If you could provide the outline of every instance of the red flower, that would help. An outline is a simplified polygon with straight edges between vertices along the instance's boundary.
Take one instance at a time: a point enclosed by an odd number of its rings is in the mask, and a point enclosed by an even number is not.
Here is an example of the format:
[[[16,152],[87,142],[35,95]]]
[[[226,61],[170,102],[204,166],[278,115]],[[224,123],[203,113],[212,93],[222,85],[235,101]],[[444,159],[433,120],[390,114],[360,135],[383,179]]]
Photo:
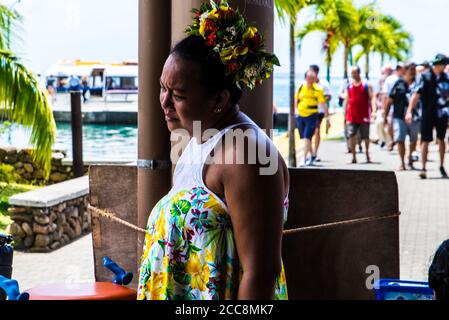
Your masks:
[[[215,46],[217,41],[217,37],[216,33],[211,33],[207,38],[206,45],[211,46]]]
[[[232,62],[228,64],[227,65],[227,69],[230,74],[233,74],[237,72],[239,67],[239,66],[236,62]]]
[[[205,30],[206,34],[208,32],[214,33],[218,30],[218,26],[212,21],[211,20],[207,20],[205,26]]]
[[[257,32],[253,38],[247,40],[247,44],[250,48],[250,49],[254,51],[260,48],[261,40],[262,40],[260,34]]]

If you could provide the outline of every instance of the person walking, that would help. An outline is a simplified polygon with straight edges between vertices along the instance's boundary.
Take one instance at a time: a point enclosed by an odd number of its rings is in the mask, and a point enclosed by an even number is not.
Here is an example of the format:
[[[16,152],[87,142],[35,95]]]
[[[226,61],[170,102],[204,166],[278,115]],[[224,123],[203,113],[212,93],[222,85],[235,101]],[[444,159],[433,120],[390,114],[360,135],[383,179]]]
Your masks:
[[[317,74],[312,70],[307,70],[305,77],[305,83],[300,86],[295,97],[295,104],[297,107],[298,115],[296,118],[302,144],[304,147],[304,165],[310,166],[314,164],[312,144],[312,138],[315,133],[318,121],[319,111],[319,107],[323,108],[326,121],[327,128],[330,128],[328,108],[327,107],[323,89],[317,84]]]
[[[358,66],[354,66],[351,70],[352,83],[347,88],[345,96],[345,107],[347,133],[349,137],[352,156],[352,164],[357,163],[356,152],[356,137],[358,132],[360,133],[360,137],[365,143],[366,163],[371,163],[369,152],[370,115],[371,109],[371,100],[373,96],[373,90],[371,85],[362,81],[361,76],[361,71]]]
[[[321,128],[322,122],[325,117],[325,113],[323,109],[319,104],[318,109],[318,115],[317,126],[315,130],[315,133],[312,139],[312,162],[319,162],[322,160],[318,156],[318,152],[321,141]],[[320,69],[318,65],[312,65],[308,68],[313,71],[317,74],[317,79],[316,83],[322,88],[326,101],[327,108],[329,109],[329,104],[332,97],[332,94],[329,82],[327,80],[319,78]]]
[[[383,109],[385,110],[390,97],[390,93],[394,85],[399,78],[403,77],[404,71],[404,66],[402,63],[398,63],[393,74],[386,78],[382,88],[383,100]],[[388,138],[390,142],[388,147],[388,151],[393,151],[395,144],[394,139],[393,118],[392,111],[388,116],[390,121],[388,122],[387,129]]]
[[[430,70],[422,74],[415,91],[410,101],[406,116],[407,123],[412,123],[413,119],[413,111],[416,107],[420,99],[422,106],[421,133],[421,141],[422,167],[420,175],[422,179],[427,179],[427,163],[429,143],[433,141],[433,129],[436,128],[436,134],[439,147],[440,165],[439,169],[442,177],[446,178],[448,177],[444,167],[445,149],[445,138],[448,125],[449,105],[449,78],[444,71],[445,67],[449,64],[449,58],[442,54],[437,54],[435,58],[432,62],[432,66]]]
[[[388,139],[388,135],[386,131],[386,128],[384,120],[385,118],[385,112],[383,104],[384,95],[383,94],[383,87],[386,80],[393,72],[392,66],[387,65],[382,68],[381,77],[379,80],[378,91],[374,95],[372,104],[373,108],[373,114],[375,126],[376,130],[377,138],[374,142],[380,145],[380,148],[384,148],[386,144],[390,142]]]
[[[89,90],[89,77],[85,76],[83,76],[81,80],[82,94],[83,99],[83,103],[87,103],[88,100],[86,96]]]
[[[413,63],[409,63],[404,66],[404,77],[399,78],[394,85],[390,93],[390,97],[387,103],[384,118],[385,125],[388,125],[388,116],[391,106],[393,106],[393,118],[394,140],[398,147],[399,155],[401,163],[399,170],[406,170],[405,159],[406,148],[405,147],[405,139],[408,134],[410,141],[408,156],[408,165],[410,169],[414,169],[412,157],[413,152],[415,151],[418,138],[420,124],[418,110],[413,110],[413,118],[411,123],[409,124],[405,122],[405,117],[408,107],[412,89],[416,78],[416,65]]]

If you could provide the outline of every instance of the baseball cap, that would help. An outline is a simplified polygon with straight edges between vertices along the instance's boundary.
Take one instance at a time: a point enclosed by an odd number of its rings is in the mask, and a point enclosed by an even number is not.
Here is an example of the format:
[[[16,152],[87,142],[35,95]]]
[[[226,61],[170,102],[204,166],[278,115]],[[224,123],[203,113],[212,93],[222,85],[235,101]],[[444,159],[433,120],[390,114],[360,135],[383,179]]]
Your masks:
[[[432,65],[445,65],[449,64],[449,59],[446,55],[442,54],[437,54],[434,59],[433,61],[432,59]]]

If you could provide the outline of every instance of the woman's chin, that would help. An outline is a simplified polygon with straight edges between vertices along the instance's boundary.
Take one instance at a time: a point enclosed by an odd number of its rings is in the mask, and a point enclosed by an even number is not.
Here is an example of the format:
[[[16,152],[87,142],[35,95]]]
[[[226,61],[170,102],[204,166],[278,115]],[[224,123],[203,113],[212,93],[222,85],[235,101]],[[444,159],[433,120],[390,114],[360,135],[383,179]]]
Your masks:
[[[182,127],[179,120],[168,120],[170,121],[165,121],[167,122],[167,126],[169,131],[172,132],[179,129],[182,129]]]

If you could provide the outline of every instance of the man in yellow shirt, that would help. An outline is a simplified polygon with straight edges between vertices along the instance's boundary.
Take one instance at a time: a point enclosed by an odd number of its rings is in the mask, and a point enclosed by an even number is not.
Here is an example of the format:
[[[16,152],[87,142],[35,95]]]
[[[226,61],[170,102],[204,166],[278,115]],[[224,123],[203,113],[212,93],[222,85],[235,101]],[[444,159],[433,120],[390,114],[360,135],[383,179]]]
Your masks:
[[[301,141],[304,146],[304,164],[309,166],[313,165],[311,141],[317,127],[319,107],[321,107],[325,115],[327,128],[329,125],[329,114],[323,89],[316,83],[317,75],[313,70],[307,71],[304,84],[300,86],[295,97],[295,106],[297,106],[298,116],[296,117],[297,125],[300,135]]]

